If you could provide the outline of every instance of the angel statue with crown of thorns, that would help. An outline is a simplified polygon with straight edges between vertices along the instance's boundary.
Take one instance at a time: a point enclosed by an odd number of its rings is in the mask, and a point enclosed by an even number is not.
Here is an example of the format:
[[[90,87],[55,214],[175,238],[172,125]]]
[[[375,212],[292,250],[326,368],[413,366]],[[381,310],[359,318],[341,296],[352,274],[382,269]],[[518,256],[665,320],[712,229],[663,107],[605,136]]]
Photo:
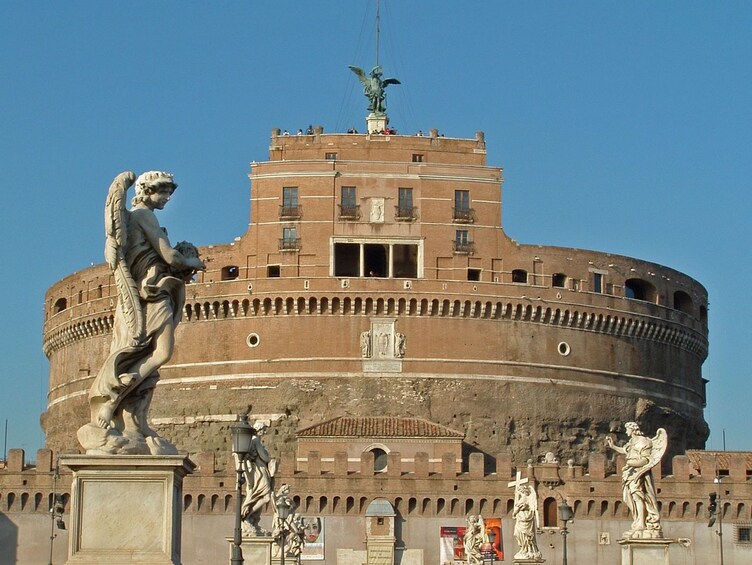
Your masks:
[[[110,186],[105,205],[105,259],[112,272],[118,296],[110,354],[99,371],[89,392],[91,421],[78,430],[78,439],[88,454],[145,454],[158,455],[177,454],[176,448],[150,428],[147,422],[147,414],[159,375],[159,370],[173,355],[175,329],[180,320],[185,299],[185,284],[200,270],[206,269],[195,246],[186,242],[171,246],[165,229],[160,226],[154,211],[164,209],[177,187],[172,174],[160,171],[148,171],[136,178],[133,172],[123,172],[116,177]],[[135,182],[135,194],[129,211],[125,205],[126,193]]]
[[[655,486],[652,469],[659,464],[667,448],[668,439],[665,429],[659,427],[654,438],[645,437],[636,422],[626,422],[625,429],[629,439],[623,447],[616,446],[610,436],[605,437],[607,447],[625,456],[626,460],[622,472],[623,499],[628,504],[633,520],[630,530],[624,533],[624,539],[654,539],[663,537]]]

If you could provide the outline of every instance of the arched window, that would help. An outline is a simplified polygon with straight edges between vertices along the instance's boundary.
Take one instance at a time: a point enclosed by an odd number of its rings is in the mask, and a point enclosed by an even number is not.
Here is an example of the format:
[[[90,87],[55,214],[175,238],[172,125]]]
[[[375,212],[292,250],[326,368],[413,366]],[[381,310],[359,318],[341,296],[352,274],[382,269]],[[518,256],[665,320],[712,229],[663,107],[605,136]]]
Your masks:
[[[544,527],[558,527],[557,503],[555,498],[550,497],[545,499],[543,507],[543,523]]]
[[[54,303],[53,312],[55,314],[60,312],[66,309],[67,307],[67,302],[66,298],[60,298]]]
[[[682,291],[675,291],[673,298],[673,305],[674,309],[678,310],[691,315],[694,314],[694,307],[693,302],[691,298],[686,292]]]
[[[374,454],[374,472],[384,472],[387,468],[388,457],[387,456],[387,452],[383,449],[379,447],[375,447],[369,450]]]
[[[641,279],[633,279],[625,280],[625,298],[650,302],[656,304],[658,300],[657,288],[649,282]]]
[[[512,283],[528,283],[528,274],[526,270],[520,269],[516,269],[512,271]]]

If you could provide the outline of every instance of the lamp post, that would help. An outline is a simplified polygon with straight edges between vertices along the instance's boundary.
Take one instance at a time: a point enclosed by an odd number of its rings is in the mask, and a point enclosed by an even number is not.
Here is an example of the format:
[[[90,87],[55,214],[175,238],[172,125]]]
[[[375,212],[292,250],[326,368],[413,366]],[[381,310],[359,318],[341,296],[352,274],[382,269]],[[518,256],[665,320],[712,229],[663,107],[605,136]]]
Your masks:
[[[720,474],[714,478],[714,482],[717,486],[717,509],[718,527],[717,534],[719,537],[720,561],[720,565],[724,565],[723,542],[722,520],[723,518],[723,507],[721,491],[722,482]]]
[[[568,565],[567,552],[567,536],[568,534],[567,523],[573,519],[573,510],[564,499],[559,506],[560,517],[563,523],[561,531],[561,535],[563,536],[563,550],[562,565]]]
[[[253,435],[252,428],[249,423],[246,415],[240,415],[238,422],[231,426],[232,446],[232,451],[235,456],[237,477],[236,507],[235,526],[230,565],[244,565],[244,560],[241,546],[242,542],[241,523],[242,493],[242,485],[244,484],[243,469],[243,462],[250,450]]]
[[[286,496],[280,496],[276,501],[278,520],[279,518],[279,524],[281,540],[281,558],[280,565],[285,565],[285,540],[288,532],[287,527],[287,520],[290,514],[291,507]]]

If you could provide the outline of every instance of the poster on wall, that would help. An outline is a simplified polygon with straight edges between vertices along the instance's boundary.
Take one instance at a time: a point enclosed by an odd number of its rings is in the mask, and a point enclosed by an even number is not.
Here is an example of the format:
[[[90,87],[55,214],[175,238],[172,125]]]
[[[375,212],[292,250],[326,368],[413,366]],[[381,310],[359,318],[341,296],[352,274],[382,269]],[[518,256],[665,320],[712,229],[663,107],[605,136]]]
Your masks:
[[[301,560],[324,560],[324,521],[323,517],[301,516],[304,531],[305,543],[301,552]]]
[[[440,528],[440,565],[466,565],[467,557],[464,545],[465,526],[445,526]],[[496,561],[504,561],[502,529],[501,518],[488,518],[484,520],[486,534],[484,543],[481,547],[481,557],[489,560],[493,554]]]

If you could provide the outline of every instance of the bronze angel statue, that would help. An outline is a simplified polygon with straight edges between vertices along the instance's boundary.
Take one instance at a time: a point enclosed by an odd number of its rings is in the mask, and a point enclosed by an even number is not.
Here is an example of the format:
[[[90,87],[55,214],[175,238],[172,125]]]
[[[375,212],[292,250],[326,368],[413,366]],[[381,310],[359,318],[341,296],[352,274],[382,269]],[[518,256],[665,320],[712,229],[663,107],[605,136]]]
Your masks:
[[[365,73],[361,68],[353,66],[348,66],[358,77],[364,88],[364,94],[370,101],[368,109],[371,113],[382,115],[386,114],[386,95],[385,91],[386,87],[392,84],[401,84],[400,81],[394,78],[382,79],[383,72],[381,66],[378,65],[370,71],[370,76]]]
[[[160,171],[149,171],[136,178],[133,172],[124,172],[117,176],[110,186],[105,205],[105,259],[112,272],[118,295],[110,354],[99,371],[88,394],[92,420],[78,430],[79,441],[89,454],[177,454],[175,447],[149,427],[146,416],[159,375],[159,368],[172,358],[175,329],[180,320],[185,298],[185,285],[197,271],[206,269],[195,246],[186,242],[171,247],[165,228],[161,228],[154,211],[164,209],[177,187],[172,174]],[[129,211],[125,205],[126,193],[135,182],[135,194]]]
[[[606,437],[606,446],[627,457],[622,472],[623,498],[630,508],[633,520],[630,530],[624,533],[625,539],[643,539],[662,538],[662,529],[652,469],[659,464],[666,450],[668,441],[665,429],[659,428],[652,439],[644,436],[636,422],[629,422],[624,425],[629,439],[623,447],[616,446],[611,437]]]

